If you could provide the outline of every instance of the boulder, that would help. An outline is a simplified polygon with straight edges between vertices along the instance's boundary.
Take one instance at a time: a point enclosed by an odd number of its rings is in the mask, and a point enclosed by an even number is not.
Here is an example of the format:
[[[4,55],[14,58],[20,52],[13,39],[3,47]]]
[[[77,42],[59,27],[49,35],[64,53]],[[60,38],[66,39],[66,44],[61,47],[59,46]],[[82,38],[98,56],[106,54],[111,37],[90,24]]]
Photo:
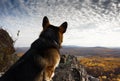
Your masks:
[[[8,69],[11,64],[11,57],[12,55],[15,51],[14,46],[14,42],[12,38],[10,36],[7,31],[1,28],[0,29],[0,72],[2,72]]]
[[[76,57],[72,55],[61,55],[61,60],[59,66],[56,70],[55,72],[55,76],[53,77],[53,81],[99,81],[99,79],[91,76],[87,74],[86,70],[85,70],[84,66],[83,66],[78,62],[77,57]]]

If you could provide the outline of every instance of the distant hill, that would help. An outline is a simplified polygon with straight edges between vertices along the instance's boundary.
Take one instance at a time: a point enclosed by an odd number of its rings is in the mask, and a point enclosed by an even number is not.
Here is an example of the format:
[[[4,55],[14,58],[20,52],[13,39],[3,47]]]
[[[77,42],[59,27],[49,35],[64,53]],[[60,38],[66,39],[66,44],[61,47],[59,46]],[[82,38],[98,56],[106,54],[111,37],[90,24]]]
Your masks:
[[[116,57],[120,56],[120,48],[113,48],[99,47],[63,47],[63,49],[61,49],[61,53],[64,54],[62,53],[69,54],[80,56],[112,56]]]
[[[62,55],[63,54],[67,54],[79,56],[102,56],[100,57],[104,56],[102,57],[106,56],[119,57],[120,57],[120,48],[113,48],[99,47],[83,47],[69,46],[63,46],[60,51]],[[28,47],[18,47],[17,46],[16,51],[17,54],[24,53],[30,48]]]
[[[25,53],[29,48],[30,47],[16,47],[16,53]]]

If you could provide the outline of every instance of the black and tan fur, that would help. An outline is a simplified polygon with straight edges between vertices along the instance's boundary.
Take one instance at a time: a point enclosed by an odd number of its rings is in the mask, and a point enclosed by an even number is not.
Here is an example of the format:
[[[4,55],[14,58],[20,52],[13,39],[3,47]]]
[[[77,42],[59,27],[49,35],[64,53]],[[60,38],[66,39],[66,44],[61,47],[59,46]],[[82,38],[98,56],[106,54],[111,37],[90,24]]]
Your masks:
[[[48,18],[45,16],[43,20],[43,30],[40,35],[39,38],[32,43],[30,48],[16,63],[3,75],[0,79],[0,81],[50,81],[54,75],[55,68],[58,66],[60,59],[59,49],[60,49],[62,41],[63,41],[63,33],[65,33],[67,28],[67,22],[65,22],[61,25],[58,27],[54,26],[50,24]]]

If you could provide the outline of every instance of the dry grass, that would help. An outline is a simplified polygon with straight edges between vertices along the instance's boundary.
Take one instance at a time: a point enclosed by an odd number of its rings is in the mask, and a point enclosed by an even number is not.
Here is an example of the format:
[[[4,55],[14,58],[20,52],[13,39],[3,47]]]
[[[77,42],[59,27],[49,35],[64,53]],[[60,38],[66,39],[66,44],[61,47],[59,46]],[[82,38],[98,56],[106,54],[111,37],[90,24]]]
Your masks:
[[[95,57],[89,57],[81,58],[79,59],[81,64],[84,65],[88,73],[89,74],[96,77],[99,77],[101,81],[120,81],[120,58],[110,57],[101,57],[97,56]]]

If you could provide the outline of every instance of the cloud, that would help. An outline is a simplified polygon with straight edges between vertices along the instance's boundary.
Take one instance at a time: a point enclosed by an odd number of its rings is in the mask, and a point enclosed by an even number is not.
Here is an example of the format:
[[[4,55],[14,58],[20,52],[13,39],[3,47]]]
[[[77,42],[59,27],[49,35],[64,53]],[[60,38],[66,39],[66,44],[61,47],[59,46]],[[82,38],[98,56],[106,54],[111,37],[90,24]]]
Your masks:
[[[79,2],[79,0],[75,0],[71,2],[68,0],[63,0],[63,2],[58,0],[58,2],[54,1],[48,2],[45,0],[38,0],[38,2],[35,0],[23,2],[26,0],[17,0],[16,3],[19,4],[18,6],[14,7],[15,5],[8,1],[9,5],[7,7],[3,0],[0,1],[2,5],[1,7],[0,5],[0,10],[2,10],[3,8],[2,16],[0,12],[0,25],[1,25],[7,29],[11,32],[13,37],[15,40],[17,31],[20,30],[20,36],[17,42],[16,41],[16,46],[28,46],[39,36],[40,32],[42,29],[42,20],[44,16],[48,16],[49,19],[51,24],[59,26],[60,25],[65,21],[69,22],[68,23],[68,27],[67,31],[64,36],[64,45],[72,45],[91,46],[99,46],[97,45],[106,46],[118,46],[120,44],[119,40],[120,30],[120,14],[117,13],[120,11],[117,11],[118,9],[116,5],[114,2],[110,2],[111,4],[106,6],[106,8],[104,8],[102,2],[99,1],[93,3],[93,2],[89,0],[85,0],[84,2]],[[12,8],[14,10],[12,10],[8,8]],[[8,15],[3,15],[6,14]]]

